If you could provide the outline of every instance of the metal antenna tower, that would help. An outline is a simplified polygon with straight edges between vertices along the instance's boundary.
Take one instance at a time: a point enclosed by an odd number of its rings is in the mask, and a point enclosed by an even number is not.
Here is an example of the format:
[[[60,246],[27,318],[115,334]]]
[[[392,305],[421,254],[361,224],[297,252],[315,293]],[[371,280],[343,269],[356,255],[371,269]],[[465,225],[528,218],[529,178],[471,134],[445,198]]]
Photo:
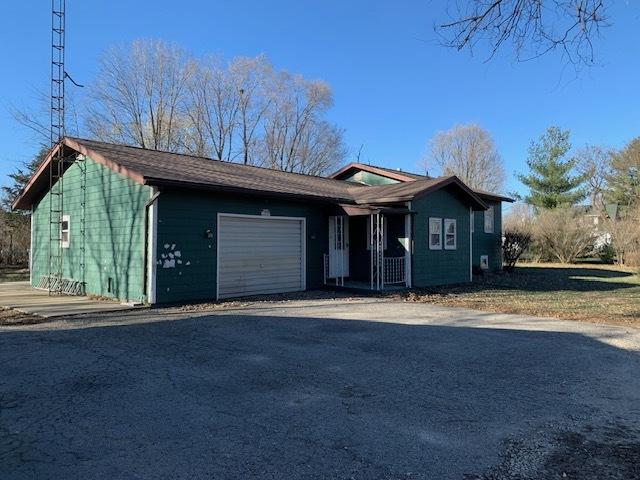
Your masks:
[[[64,154],[61,142],[65,134],[65,6],[66,0],[52,0],[51,75],[51,103],[50,140],[52,149],[60,146],[54,152],[50,162],[49,173],[49,247],[48,278],[45,286],[50,293],[62,293],[63,260],[62,237],[64,198],[63,180],[64,166]]]

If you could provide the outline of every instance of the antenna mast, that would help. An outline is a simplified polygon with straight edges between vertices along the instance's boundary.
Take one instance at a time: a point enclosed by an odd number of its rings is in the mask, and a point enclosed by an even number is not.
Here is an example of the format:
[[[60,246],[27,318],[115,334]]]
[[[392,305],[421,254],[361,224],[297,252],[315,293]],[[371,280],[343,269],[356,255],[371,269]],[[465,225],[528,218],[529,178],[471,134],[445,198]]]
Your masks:
[[[63,229],[63,222],[65,218],[63,213],[64,203],[63,192],[64,154],[62,144],[54,152],[50,162],[49,172],[49,248],[48,277],[46,281],[46,287],[49,293],[61,293],[63,289],[63,231],[66,230],[68,236],[68,223]],[[65,133],[65,6],[66,0],[52,0],[51,59],[51,99],[50,122],[50,138],[51,148],[55,148],[61,141]]]

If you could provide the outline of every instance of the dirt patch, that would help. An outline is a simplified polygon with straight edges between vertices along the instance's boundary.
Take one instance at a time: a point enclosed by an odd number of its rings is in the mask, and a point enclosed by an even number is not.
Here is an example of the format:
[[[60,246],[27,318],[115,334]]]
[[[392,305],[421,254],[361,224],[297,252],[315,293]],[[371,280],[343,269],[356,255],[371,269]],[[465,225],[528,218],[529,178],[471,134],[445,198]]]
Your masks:
[[[589,480],[614,479],[627,480],[633,478],[640,478],[640,431],[619,424],[599,428],[589,427],[579,432],[564,431],[553,434],[541,433],[525,439],[514,440],[507,442],[503,457],[499,465],[482,474],[465,475],[465,480],[495,480],[572,479]]]
[[[355,295],[351,292],[343,291],[334,291],[312,290],[310,291],[296,292],[281,294],[253,296],[254,297],[246,297],[236,300],[233,299],[216,302],[208,302],[184,305],[176,307],[179,311],[190,312],[200,312],[214,310],[244,308],[258,305],[273,304],[285,304],[297,301],[320,300],[329,300],[352,301],[360,300],[365,296],[372,296],[367,294],[361,295]],[[374,295],[377,297],[382,295]],[[397,294],[396,298],[400,298]]]
[[[45,322],[49,319],[36,315],[28,314],[12,309],[8,309],[0,307],[0,326],[15,326],[36,324]]]

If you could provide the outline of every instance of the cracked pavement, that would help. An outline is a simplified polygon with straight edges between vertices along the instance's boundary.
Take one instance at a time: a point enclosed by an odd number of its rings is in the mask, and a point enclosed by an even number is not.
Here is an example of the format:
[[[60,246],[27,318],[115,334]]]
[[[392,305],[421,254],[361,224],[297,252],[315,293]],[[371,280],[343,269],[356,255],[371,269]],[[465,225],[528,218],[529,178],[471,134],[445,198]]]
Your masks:
[[[4,480],[37,479],[165,479],[244,478],[277,479],[399,479],[632,478],[640,461],[640,331],[627,328],[507,315],[371,298],[359,300],[306,300],[252,304],[244,307],[187,312],[177,308],[130,311],[59,319],[45,324],[0,328],[0,477]]]

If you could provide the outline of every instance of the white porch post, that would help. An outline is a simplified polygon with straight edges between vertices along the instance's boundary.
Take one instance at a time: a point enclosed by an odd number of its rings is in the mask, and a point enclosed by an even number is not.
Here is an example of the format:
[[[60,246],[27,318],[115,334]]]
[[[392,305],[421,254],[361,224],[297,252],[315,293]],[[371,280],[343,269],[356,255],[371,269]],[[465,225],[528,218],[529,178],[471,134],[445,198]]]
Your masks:
[[[412,285],[411,255],[412,235],[412,217],[410,212],[405,215],[405,236],[406,240],[405,245],[405,286],[410,289]],[[409,201],[407,207],[411,210],[411,204]]]

